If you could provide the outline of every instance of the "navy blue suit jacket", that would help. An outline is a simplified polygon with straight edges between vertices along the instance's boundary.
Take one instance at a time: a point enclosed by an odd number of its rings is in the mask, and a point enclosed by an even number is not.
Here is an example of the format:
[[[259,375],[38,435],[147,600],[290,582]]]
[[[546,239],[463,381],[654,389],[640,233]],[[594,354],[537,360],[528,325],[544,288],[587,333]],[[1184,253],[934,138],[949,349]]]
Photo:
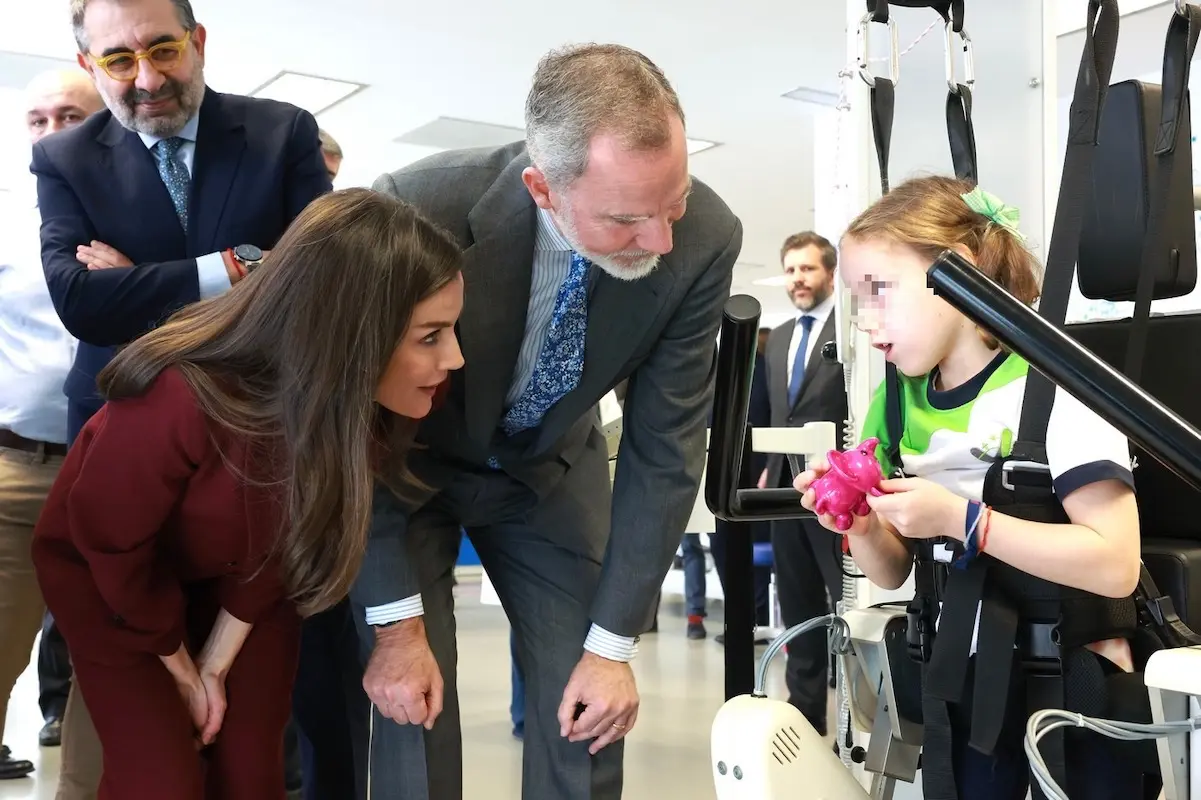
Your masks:
[[[112,357],[115,346],[130,342],[200,296],[195,258],[246,243],[270,250],[288,225],[315,197],[332,189],[320,150],[317,125],[312,114],[285,103],[206,91],[200,112],[193,167],[188,231],[185,235],[152,154],[137,134],[124,128],[107,110],[96,114],[76,128],[42,140],[34,147],[31,170],[37,177],[43,266],[53,303],[67,330],[81,342],[66,384],[71,438],[103,402],[96,392],[95,377]],[[96,239],[125,254],[136,266],[90,271],[76,259],[76,247]]]

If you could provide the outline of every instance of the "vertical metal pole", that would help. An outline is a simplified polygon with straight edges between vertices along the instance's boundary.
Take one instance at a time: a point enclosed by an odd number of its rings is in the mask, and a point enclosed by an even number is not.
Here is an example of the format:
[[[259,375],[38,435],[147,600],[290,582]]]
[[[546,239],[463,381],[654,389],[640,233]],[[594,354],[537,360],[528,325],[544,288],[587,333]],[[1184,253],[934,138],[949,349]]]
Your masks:
[[[751,522],[726,522],[718,524],[724,529],[720,535],[726,536],[726,578],[724,600],[725,626],[725,691],[727,700],[737,696],[751,693],[754,687],[755,657],[754,649],[755,607],[755,594]],[[752,487],[756,485],[756,477],[753,473],[753,464],[750,426],[746,426],[739,487]]]

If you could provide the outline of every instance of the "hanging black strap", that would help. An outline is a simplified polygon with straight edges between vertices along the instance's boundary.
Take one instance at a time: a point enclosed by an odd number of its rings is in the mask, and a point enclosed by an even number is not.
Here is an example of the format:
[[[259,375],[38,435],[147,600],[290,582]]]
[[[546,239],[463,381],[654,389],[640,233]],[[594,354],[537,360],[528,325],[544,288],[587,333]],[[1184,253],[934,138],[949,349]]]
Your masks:
[[[1109,85],[1118,40],[1119,14],[1116,0],[1090,0],[1084,46],[1069,116],[1067,147],[1052,232],[1049,244],[1044,281],[1038,311],[1043,318],[1058,327],[1064,324],[1077,259],[1086,198],[1090,190],[1092,164],[1096,149],[1101,115]],[[1017,441],[1013,452],[1021,457],[1028,444],[1045,444],[1047,427],[1054,398],[1055,386],[1040,373],[1032,370],[1028,374]]]
[[[958,84],[955,91],[948,91],[946,102],[946,118],[948,135],[952,160],[956,177],[978,184],[976,144],[972,119],[972,91],[967,85]]]
[[[1187,3],[1173,15],[1166,35],[1161,90],[1161,116],[1155,143],[1155,160],[1150,164],[1149,211],[1144,236],[1131,332],[1126,351],[1125,373],[1132,382],[1139,383],[1155,286],[1160,279],[1173,280],[1177,253],[1168,253],[1169,264],[1163,264],[1163,232],[1166,226],[1176,155],[1180,148],[1192,146],[1190,142],[1180,140],[1183,132],[1180,123],[1184,113],[1191,61],[1201,32],[1201,7]]]
[[[893,476],[903,469],[901,454],[901,443],[904,431],[903,408],[899,375],[895,365],[886,362],[885,391],[885,412],[886,432],[888,439],[885,451],[886,457],[893,470]]]
[[[895,87],[892,81],[884,77],[876,76],[870,91],[871,123],[878,161],[882,194],[889,193],[889,168],[890,148],[895,108]]]
[[[954,32],[961,33],[963,29],[964,19],[964,0],[892,0],[892,5],[914,8],[930,8],[934,10],[948,23],[952,25]],[[889,0],[867,0],[867,9],[872,18],[872,22],[885,23],[889,22]]]

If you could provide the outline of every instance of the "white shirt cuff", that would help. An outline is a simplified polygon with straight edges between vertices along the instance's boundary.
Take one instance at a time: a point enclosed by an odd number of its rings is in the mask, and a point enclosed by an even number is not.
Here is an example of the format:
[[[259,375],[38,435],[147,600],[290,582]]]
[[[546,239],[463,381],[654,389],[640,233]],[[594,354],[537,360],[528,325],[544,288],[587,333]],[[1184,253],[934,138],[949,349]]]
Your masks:
[[[424,615],[422,596],[418,594],[407,598],[380,606],[369,607],[365,609],[365,616],[367,624],[373,626],[384,625]]]
[[[222,253],[218,252],[196,257],[200,299],[205,300],[219,295],[231,288],[231,284]]]
[[[584,643],[584,649],[594,654],[610,660],[622,662],[630,662],[637,654],[637,638],[621,636],[612,633],[593,623]]]

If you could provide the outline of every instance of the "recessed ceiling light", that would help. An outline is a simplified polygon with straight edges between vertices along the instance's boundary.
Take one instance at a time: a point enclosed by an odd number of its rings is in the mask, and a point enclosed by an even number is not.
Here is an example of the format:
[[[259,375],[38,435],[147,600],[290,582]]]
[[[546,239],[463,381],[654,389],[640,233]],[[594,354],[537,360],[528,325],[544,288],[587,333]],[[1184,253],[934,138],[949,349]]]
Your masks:
[[[690,139],[686,139],[688,154],[693,155],[716,147],[717,143],[708,141],[688,138]]]
[[[250,93],[250,96],[289,103],[306,110],[315,116],[327,110],[365,88],[367,85],[286,71],[283,71]]]
[[[758,279],[751,282],[755,285],[764,286],[784,286],[786,283],[786,276],[782,274],[770,277]]]
[[[459,149],[493,147],[499,147],[525,138],[525,129],[521,128],[471,120],[448,117],[439,117],[431,121],[398,136],[394,141],[401,144],[444,149]]]
[[[781,95],[785,98],[812,105],[835,107],[838,101],[838,97],[836,93],[805,87],[799,87]]]

